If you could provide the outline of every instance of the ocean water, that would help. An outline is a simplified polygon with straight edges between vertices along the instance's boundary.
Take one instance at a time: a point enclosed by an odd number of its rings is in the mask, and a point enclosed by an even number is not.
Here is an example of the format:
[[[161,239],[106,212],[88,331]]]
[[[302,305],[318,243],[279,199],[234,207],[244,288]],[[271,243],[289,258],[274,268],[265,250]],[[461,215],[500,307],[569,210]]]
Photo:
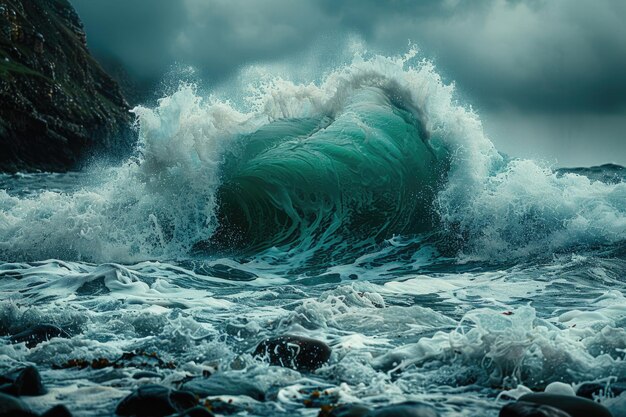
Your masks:
[[[263,79],[231,101],[215,96],[203,97],[187,84],[152,108],[136,107],[139,142],[136,154],[118,166],[95,165],[79,173],[1,175],[0,189],[0,372],[30,362],[40,370],[49,394],[25,399],[36,412],[62,402],[77,416],[113,416],[116,402],[141,385],[154,381],[175,389],[186,379],[208,372],[247,381],[265,392],[265,402],[244,395],[220,396],[238,414],[252,416],[316,416],[320,409],[310,395],[318,389],[326,403],[360,403],[373,407],[413,399],[433,404],[443,416],[496,416],[503,404],[529,390],[542,391],[550,382],[626,384],[626,170],[619,166],[561,169],[500,154],[483,132],[479,115],[455,97],[454,86],[444,83],[433,66],[412,51],[403,57],[356,56],[351,64],[328,70],[311,84],[280,78]],[[303,335],[325,341],[334,350],[329,363],[310,374],[268,365],[250,354],[262,339],[283,334]],[[67,330],[71,338],[55,338],[31,348],[10,342],[11,335],[37,324],[53,324]],[[67,367],[74,361],[115,360],[130,351],[155,353],[160,357],[116,367]],[[626,415],[626,394],[597,398],[617,416]],[[135,372],[156,369],[161,378],[134,379]]]

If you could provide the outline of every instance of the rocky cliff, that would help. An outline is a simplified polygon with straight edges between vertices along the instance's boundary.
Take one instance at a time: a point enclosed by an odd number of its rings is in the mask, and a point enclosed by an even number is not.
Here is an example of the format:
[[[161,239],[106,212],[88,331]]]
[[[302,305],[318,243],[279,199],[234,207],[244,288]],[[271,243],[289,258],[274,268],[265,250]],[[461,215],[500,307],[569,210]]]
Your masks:
[[[90,55],[86,45],[86,35],[78,15],[67,0],[0,0],[0,171],[35,170],[61,171],[76,168],[91,155],[118,155],[127,151],[132,144],[131,115],[119,87]]]

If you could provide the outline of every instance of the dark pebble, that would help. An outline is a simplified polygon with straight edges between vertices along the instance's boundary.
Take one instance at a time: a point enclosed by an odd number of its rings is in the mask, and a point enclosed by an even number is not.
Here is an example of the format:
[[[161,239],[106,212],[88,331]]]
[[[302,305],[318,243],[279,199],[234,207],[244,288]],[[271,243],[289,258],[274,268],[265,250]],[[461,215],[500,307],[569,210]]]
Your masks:
[[[387,406],[376,409],[366,414],[366,417],[438,417],[439,415],[435,408],[427,404],[419,402],[413,402],[411,401]]]
[[[539,404],[548,405],[566,412],[572,417],[612,417],[610,411],[603,406],[595,402],[585,398],[573,396],[561,395],[542,393],[535,393],[522,396],[519,400]]]
[[[3,376],[0,376],[0,392],[16,396],[36,396],[45,394],[46,391],[42,383],[40,374],[34,366],[28,366],[28,367],[16,369]]]
[[[41,417],[72,417],[72,415],[68,409],[63,405],[57,405],[52,408],[43,414],[42,415]]]
[[[277,337],[268,339],[261,342],[255,350],[254,355],[269,359],[270,364],[295,369],[301,371],[314,371],[330,360],[331,348],[323,342],[313,339],[299,336],[287,335]]]
[[[194,394],[189,392],[172,390],[159,385],[150,384],[141,387],[123,399],[118,405],[116,409],[116,414],[123,416],[152,417],[157,417],[166,416],[189,409],[197,405],[197,400]]]
[[[67,332],[57,326],[44,324],[42,325],[37,325],[31,328],[16,334],[11,337],[11,343],[18,343],[25,342],[27,347],[32,348],[42,342],[47,341],[55,337],[68,338],[72,337]]]
[[[499,417],[571,417],[569,413],[554,407],[547,405],[538,404],[524,401],[517,401],[519,402],[510,403],[506,405],[500,410]]]
[[[182,388],[192,392],[202,398],[223,395],[230,395],[234,396],[241,395],[247,396],[256,400],[261,401],[265,401],[265,393],[259,388],[238,375],[231,375],[222,373],[218,373],[206,378],[197,378],[184,383]]]

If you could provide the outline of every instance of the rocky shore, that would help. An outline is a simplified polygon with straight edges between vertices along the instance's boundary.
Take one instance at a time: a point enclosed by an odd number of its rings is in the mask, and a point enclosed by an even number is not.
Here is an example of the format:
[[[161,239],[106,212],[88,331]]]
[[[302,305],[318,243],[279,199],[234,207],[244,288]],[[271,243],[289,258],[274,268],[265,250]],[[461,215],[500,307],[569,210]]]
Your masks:
[[[138,382],[137,388],[118,401],[114,412],[115,416],[142,417],[209,417],[217,415],[238,415],[242,412],[255,414],[253,410],[232,402],[233,397],[244,396],[256,403],[277,400],[278,393],[267,393],[244,377],[233,363],[229,369],[204,369],[198,374],[176,371],[177,365],[160,359],[157,353],[129,352],[114,360],[103,358],[91,361],[75,359],[52,369],[118,369],[118,376],[129,375]],[[535,393],[522,386],[506,393],[498,417],[613,417],[610,411],[593,399],[606,390],[609,386],[588,384],[577,391],[569,384],[555,382],[547,386],[544,392]],[[304,408],[317,410],[317,417],[440,417],[440,413],[435,405],[417,401],[409,401],[372,408],[364,404],[343,402],[338,394],[321,388],[316,390],[301,389],[294,398],[301,400]],[[254,359],[274,366],[288,368],[313,375],[331,360],[332,348],[324,342],[306,337],[287,334],[260,341],[253,353]],[[43,414],[34,413],[19,397],[40,396],[49,393],[37,369],[29,364],[11,370],[0,377],[0,416],[55,417],[71,417],[72,413],[65,405],[51,401]],[[52,325],[40,325],[11,337],[13,343],[24,343],[31,349],[56,337],[71,337],[68,333]],[[620,395],[621,384],[615,384],[613,395]],[[171,375],[165,379],[164,374],[169,371]]]
[[[109,157],[124,154],[133,144],[132,115],[118,85],[91,56],[87,48],[86,35],[78,15],[67,0],[1,0],[0,5],[0,125],[0,171],[65,171],[79,167],[85,160],[93,156]]]

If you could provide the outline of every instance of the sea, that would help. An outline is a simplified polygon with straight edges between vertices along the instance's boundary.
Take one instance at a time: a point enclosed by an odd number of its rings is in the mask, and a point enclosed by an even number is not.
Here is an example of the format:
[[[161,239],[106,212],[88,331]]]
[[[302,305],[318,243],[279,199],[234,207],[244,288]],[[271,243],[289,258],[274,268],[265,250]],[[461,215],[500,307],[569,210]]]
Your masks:
[[[347,64],[328,69],[309,82],[269,76],[248,85],[232,97],[202,92],[186,83],[153,105],[134,108],[139,140],[134,154],[121,163],[94,163],[79,172],[1,174],[0,185],[0,373],[31,363],[41,372],[47,395],[23,398],[36,413],[62,403],[76,416],[113,416],[119,401],[142,385],[156,383],[174,389],[190,379],[214,376],[245,382],[265,393],[260,401],[243,392],[212,397],[219,415],[274,416],[317,416],[324,405],[359,404],[374,408],[407,400],[432,404],[442,416],[497,416],[501,406],[527,392],[542,391],[555,381],[570,385],[599,384],[606,389],[594,398],[618,416],[626,416],[626,394],[612,388],[626,385],[626,168],[614,165],[565,169],[500,153],[484,131],[479,114],[459,97],[453,83],[444,82],[433,64],[412,51],[402,56],[358,55]],[[325,342],[333,350],[329,361],[312,373],[273,365],[252,354],[261,340],[286,334],[304,336]],[[12,341],[11,336],[40,324],[57,326],[67,333],[32,346]]]

